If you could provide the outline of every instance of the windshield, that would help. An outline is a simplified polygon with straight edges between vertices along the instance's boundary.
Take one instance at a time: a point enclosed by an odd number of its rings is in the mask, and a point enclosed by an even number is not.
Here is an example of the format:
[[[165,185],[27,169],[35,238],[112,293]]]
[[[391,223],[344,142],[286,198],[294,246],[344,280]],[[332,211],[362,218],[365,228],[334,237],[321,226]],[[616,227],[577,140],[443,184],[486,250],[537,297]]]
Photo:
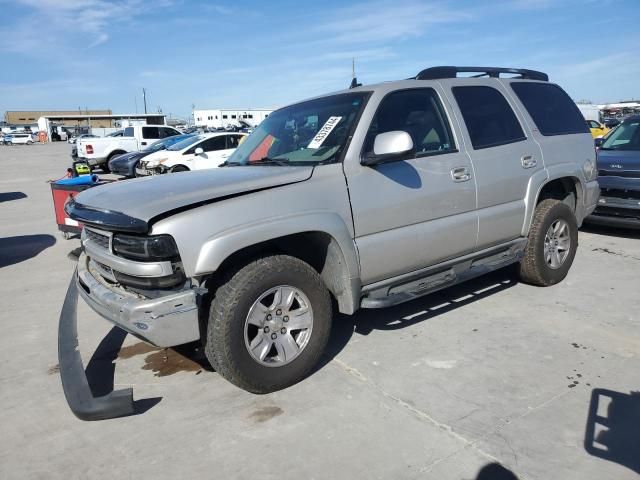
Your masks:
[[[197,142],[207,138],[206,136],[202,135],[193,135],[195,136],[190,136],[181,141],[178,142],[172,145],[167,148],[168,151],[179,151],[184,149]]]
[[[272,164],[277,165],[313,165],[337,161],[345,145],[356,118],[366,103],[368,92],[359,92],[330,96],[304,102],[281,109],[269,115],[237,149],[230,157],[226,165]]]
[[[601,147],[602,150],[640,150],[640,120],[625,122],[621,124],[607,136]]]
[[[175,135],[177,136],[168,137],[153,143],[143,150],[145,152],[153,152],[161,150],[166,149],[175,144],[187,139],[191,137],[190,135]]]

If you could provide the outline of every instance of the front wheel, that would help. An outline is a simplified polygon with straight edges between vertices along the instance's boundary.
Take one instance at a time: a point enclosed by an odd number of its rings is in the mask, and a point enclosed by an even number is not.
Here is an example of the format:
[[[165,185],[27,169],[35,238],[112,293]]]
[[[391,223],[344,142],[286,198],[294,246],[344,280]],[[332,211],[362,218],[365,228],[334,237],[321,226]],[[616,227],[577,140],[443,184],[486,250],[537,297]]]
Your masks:
[[[216,291],[210,309],[205,348],[205,352],[213,367],[225,378],[241,388],[254,393],[269,393],[291,386],[306,377],[318,362],[326,346],[329,337],[332,317],[332,308],[329,294],[317,272],[306,263],[296,258],[284,255],[275,255],[258,259],[235,271]]]
[[[520,263],[519,270],[520,277],[524,282],[540,286],[550,286],[563,280],[568,273],[576,253],[578,242],[578,231],[577,222],[573,211],[567,204],[555,199],[547,199],[538,204],[535,211],[524,256]]]

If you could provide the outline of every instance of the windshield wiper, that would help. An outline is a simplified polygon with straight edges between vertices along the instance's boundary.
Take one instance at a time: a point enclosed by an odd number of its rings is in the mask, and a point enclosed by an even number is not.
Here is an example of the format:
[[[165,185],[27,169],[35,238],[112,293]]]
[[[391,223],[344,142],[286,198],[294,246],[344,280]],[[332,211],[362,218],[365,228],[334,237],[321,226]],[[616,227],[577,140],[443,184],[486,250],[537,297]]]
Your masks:
[[[280,159],[274,158],[264,157],[260,159],[248,162],[247,165],[269,165],[288,166],[289,164],[288,159]]]
[[[225,161],[218,166],[220,167],[235,166],[239,166],[244,165],[240,162],[235,162]]]

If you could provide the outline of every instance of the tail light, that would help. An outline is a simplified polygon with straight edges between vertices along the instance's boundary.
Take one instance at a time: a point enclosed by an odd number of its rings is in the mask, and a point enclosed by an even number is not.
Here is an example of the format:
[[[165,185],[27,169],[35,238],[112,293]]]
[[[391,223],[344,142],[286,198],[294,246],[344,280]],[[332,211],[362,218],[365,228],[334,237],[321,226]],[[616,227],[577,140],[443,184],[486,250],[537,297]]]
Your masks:
[[[89,154],[93,154],[93,149],[92,145],[87,145],[86,148],[86,153]]]

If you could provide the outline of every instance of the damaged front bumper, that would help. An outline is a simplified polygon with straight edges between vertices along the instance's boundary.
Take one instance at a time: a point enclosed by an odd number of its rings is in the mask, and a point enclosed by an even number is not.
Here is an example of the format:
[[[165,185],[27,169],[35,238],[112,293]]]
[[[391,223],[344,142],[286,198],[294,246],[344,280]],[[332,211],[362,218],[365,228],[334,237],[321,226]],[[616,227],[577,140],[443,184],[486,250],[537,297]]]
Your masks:
[[[100,280],[99,275],[92,274],[88,258],[83,253],[78,260],[77,276],[78,290],[80,295],[91,308],[107,320],[131,334],[158,347],[168,347],[196,341],[200,338],[200,333],[196,292],[192,288],[151,299],[108,285]]]
[[[149,299],[103,283],[91,273],[89,259],[83,253],[79,259],[77,269],[70,283],[59,320],[58,351],[61,379],[66,399],[73,413],[82,420],[97,420],[129,415],[134,412],[132,389],[116,391],[102,397],[93,397],[78,348],[77,331],[77,299],[80,295],[93,310],[120,328],[156,346],[165,347],[187,343],[200,339],[196,291],[190,289],[173,293],[157,298]]]

